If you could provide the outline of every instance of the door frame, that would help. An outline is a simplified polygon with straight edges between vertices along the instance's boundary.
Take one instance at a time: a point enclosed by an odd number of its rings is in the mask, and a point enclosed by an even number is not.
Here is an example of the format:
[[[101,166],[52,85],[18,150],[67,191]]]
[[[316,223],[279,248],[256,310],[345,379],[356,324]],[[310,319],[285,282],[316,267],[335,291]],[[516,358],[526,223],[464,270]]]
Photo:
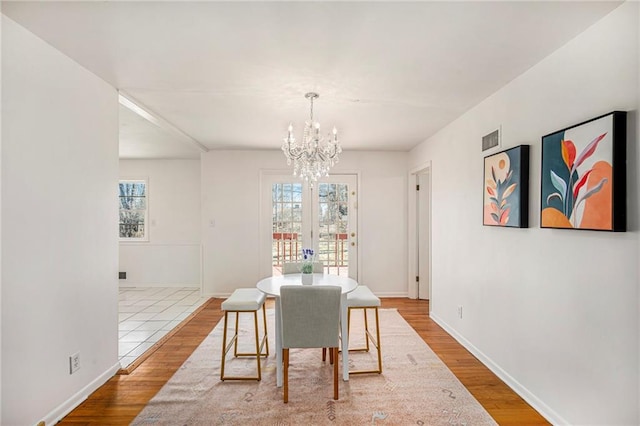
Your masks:
[[[434,297],[432,289],[432,237],[432,185],[433,177],[431,160],[410,170],[407,178],[408,186],[408,247],[408,281],[407,286],[409,298],[417,299],[418,295],[418,284],[415,280],[418,269],[418,242],[417,229],[418,217],[417,213],[418,203],[418,194],[416,190],[416,186],[419,181],[419,175],[428,173],[430,176],[428,188],[423,188],[428,191],[429,206],[428,223],[429,231],[428,275],[430,304],[428,304],[430,313],[433,305]]]
[[[293,176],[290,169],[261,169],[259,176],[259,208],[257,213],[259,226],[259,263],[260,279],[271,276],[272,274],[272,266],[270,261],[272,248],[271,246],[272,240],[271,234],[272,228],[271,218],[264,214],[265,209],[271,210],[271,184],[278,180],[285,182],[292,182],[300,179],[299,177]],[[361,220],[358,207],[360,197],[361,177],[359,172],[345,170],[329,174],[329,178],[338,177],[344,175],[350,175],[355,176],[356,188],[356,199],[355,204],[351,204],[350,208],[354,209],[356,217],[356,240],[355,253],[357,257],[357,264],[356,271],[357,277],[362,277],[362,262],[360,246],[361,238]],[[325,182],[321,178],[320,182]],[[268,192],[265,190],[269,188]]]

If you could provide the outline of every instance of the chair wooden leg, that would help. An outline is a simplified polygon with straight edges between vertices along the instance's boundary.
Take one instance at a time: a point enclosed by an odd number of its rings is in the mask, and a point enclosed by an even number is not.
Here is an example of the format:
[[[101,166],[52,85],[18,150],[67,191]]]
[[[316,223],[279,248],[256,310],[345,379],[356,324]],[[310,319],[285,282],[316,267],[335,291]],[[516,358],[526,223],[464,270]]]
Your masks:
[[[334,400],[338,400],[339,396],[339,372],[338,363],[339,365],[338,358],[338,349],[336,346],[335,348],[331,348],[331,353],[332,353],[335,360],[334,367]]]
[[[329,359],[330,365],[333,365],[334,361],[333,352],[330,347],[329,350]],[[326,360],[326,356],[327,348],[322,348],[322,361],[325,362]]]
[[[288,403],[288,378],[289,356],[289,348],[282,348],[283,362],[283,392],[284,396],[283,399],[284,403]]]

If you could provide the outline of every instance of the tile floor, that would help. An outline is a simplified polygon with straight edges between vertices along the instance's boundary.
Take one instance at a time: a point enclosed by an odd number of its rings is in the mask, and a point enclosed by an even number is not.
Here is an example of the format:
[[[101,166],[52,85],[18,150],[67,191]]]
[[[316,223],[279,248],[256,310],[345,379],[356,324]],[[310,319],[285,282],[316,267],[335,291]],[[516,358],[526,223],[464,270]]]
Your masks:
[[[126,368],[137,358],[204,303],[208,298],[200,297],[200,292],[198,288],[186,287],[120,287],[119,292],[119,360],[122,368]]]

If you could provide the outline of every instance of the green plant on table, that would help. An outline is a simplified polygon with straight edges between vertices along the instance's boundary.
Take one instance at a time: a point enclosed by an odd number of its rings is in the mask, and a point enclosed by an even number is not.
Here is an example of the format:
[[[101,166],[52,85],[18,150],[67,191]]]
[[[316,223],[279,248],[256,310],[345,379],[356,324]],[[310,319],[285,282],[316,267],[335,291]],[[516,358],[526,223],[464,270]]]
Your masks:
[[[313,249],[306,249],[302,248],[302,254],[301,273],[308,274],[313,273],[314,251]]]

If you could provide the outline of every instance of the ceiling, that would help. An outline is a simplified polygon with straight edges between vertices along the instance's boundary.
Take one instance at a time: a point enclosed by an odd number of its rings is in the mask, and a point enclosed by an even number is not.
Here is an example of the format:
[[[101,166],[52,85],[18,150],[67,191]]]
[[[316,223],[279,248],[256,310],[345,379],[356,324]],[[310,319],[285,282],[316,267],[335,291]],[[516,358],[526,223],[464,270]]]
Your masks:
[[[155,118],[155,125],[123,106],[120,114],[121,158],[198,158],[201,151],[221,149],[279,149],[291,121],[298,139],[310,109],[304,93],[315,90],[321,96],[314,104],[314,116],[328,132],[335,124],[344,150],[410,150],[573,38],[620,4],[620,2],[396,2],[155,2],[83,1],[69,2],[2,2],[2,12],[121,91]]]

